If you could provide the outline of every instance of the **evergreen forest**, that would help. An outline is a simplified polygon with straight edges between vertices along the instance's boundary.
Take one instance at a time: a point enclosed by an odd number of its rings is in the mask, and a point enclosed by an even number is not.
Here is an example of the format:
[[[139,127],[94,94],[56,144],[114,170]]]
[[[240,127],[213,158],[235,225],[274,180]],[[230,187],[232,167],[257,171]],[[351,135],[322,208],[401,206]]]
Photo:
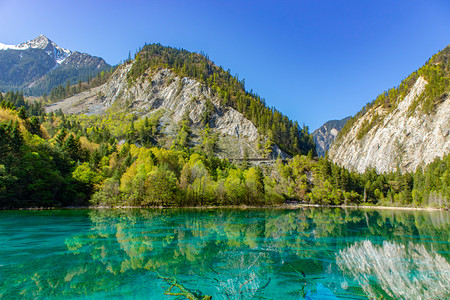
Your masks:
[[[183,118],[176,137],[171,140],[162,133],[158,112],[142,119],[126,112],[110,113],[104,116],[65,115],[61,110],[45,114],[43,104],[53,102],[105,83],[115,70],[99,72],[95,77],[88,76],[87,80],[57,86],[38,100],[26,100],[22,92],[0,93],[0,208],[90,206],[136,206],[143,207],[226,206],[231,205],[268,206],[295,203],[326,205],[376,205],[450,208],[450,155],[435,159],[431,164],[421,166],[413,173],[396,172],[381,174],[370,168],[361,174],[340,167],[326,158],[317,158],[313,137],[306,126],[300,126],[272,107],[268,107],[259,95],[245,89],[245,80],[214,64],[205,54],[153,44],[145,46],[137,52],[133,61],[129,58],[125,63],[133,63],[127,76],[128,84],[133,85],[153,71],[167,67],[178,75],[194,78],[209,88],[220,100],[222,105],[232,107],[249,119],[267,139],[264,147],[269,150],[274,143],[292,157],[286,160],[278,159],[263,165],[252,164],[246,155],[238,163],[214,156],[218,135],[213,134],[208,125],[208,108],[204,117],[200,144],[194,146],[189,143],[191,132],[189,118]],[[381,106],[391,111],[407,93],[418,76],[423,76],[430,84],[413,109],[421,109],[425,113],[431,114],[436,103],[448,93],[449,58],[450,48],[448,47],[428,61],[424,66],[404,80],[399,86],[382,94],[345,125],[340,134],[345,134],[357,118],[373,107]],[[362,135],[375,125],[371,123],[362,129]],[[168,139],[170,143],[160,143],[161,139]]]
[[[379,174],[374,170],[368,170],[363,174],[353,173],[332,163],[325,158],[316,158],[310,150],[306,155],[301,153],[286,161],[278,160],[269,165],[255,166],[245,159],[238,163],[218,158],[201,147],[189,148],[160,148],[151,143],[152,138],[161,134],[152,120],[146,119],[136,125],[136,134],[130,137],[146,137],[150,142],[139,146],[131,140],[120,140],[115,133],[122,123],[112,123],[109,127],[80,122],[80,116],[67,116],[60,112],[45,114],[39,102],[25,101],[21,93],[10,92],[0,96],[0,208],[38,207],[99,206],[119,206],[162,207],[243,205],[260,206],[280,205],[289,202],[326,205],[377,205],[449,208],[450,188],[450,155],[446,156],[418,169],[415,173],[400,173]]]

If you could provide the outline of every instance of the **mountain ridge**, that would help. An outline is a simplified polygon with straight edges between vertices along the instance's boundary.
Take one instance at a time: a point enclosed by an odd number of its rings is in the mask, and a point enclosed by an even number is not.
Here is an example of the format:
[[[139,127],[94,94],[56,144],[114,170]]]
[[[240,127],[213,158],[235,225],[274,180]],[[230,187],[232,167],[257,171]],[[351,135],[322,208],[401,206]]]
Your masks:
[[[186,116],[189,120],[191,133],[189,138],[191,146],[200,145],[202,132],[207,124],[213,134],[218,134],[217,143],[214,151],[217,156],[232,159],[241,159],[246,153],[251,157],[265,157],[261,142],[264,137],[258,133],[258,130],[253,123],[233,108],[221,105],[220,100],[212,94],[211,90],[196,80],[188,77],[179,77],[170,70],[164,68],[156,71],[151,74],[145,74],[152,80],[142,80],[136,85],[128,86],[127,75],[133,64],[129,64],[118,68],[108,81],[103,85],[68,98],[53,104],[46,108],[48,112],[61,110],[67,114],[105,115],[123,112],[134,115],[139,119],[160,114],[159,125],[161,132],[169,141],[162,139],[159,143],[167,148],[172,146],[171,142],[175,140],[180,129],[180,125]],[[274,144],[271,157],[276,158],[278,154],[283,158],[289,157]]]
[[[61,108],[63,112],[74,113],[101,114],[112,108],[116,111],[134,111],[139,117],[163,107],[170,112],[163,115],[173,125],[178,125],[185,112],[189,113],[190,120],[202,131],[207,123],[219,136],[219,143],[227,143],[231,147],[237,147],[241,149],[230,156],[237,158],[250,154],[259,157],[267,156],[269,151],[275,153],[275,158],[279,153],[283,158],[298,153],[306,154],[315,150],[313,140],[306,127],[302,128],[273,108],[268,108],[262,99],[245,91],[243,81],[239,81],[203,55],[156,44],[147,45],[138,53],[133,61],[128,61],[117,69],[106,84],[91,91],[62,101],[48,108],[51,112]],[[232,139],[230,140],[220,138],[223,134]],[[245,136],[244,142],[238,140]],[[198,130],[194,135],[200,136]]]
[[[57,64],[61,64],[65,59],[71,55],[74,51],[69,50],[61,47],[45,36],[41,34],[36,38],[32,40],[15,45],[7,45],[0,42],[0,50],[18,50],[39,49],[44,50],[48,55],[54,57]]]
[[[4,92],[16,90],[23,90],[25,94],[38,96],[49,93],[51,89],[59,85],[63,85],[70,81],[74,83],[87,80],[89,76],[93,77],[99,72],[108,70],[112,67],[106,63],[102,58],[71,50],[61,47],[45,36],[41,35],[35,39],[15,45],[8,45],[0,43],[0,90]]]

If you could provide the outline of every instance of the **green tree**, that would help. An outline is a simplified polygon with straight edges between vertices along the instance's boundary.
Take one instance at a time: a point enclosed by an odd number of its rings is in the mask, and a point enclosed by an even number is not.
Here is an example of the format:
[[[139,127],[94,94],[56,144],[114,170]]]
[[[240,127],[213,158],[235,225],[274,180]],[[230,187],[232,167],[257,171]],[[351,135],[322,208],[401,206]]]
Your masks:
[[[166,206],[171,204],[176,201],[177,192],[176,183],[176,177],[174,173],[164,167],[155,167],[148,175],[148,177],[145,182],[145,185],[147,197],[143,200],[142,205],[146,206],[151,205],[161,205]]]
[[[24,120],[26,120],[28,117],[26,110],[24,106],[23,106],[19,109],[18,116],[18,117]]]
[[[72,159],[76,161],[78,160],[82,160],[83,158],[83,154],[81,146],[80,140],[73,135],[75,134],[69,134],[65,140],[64,141],[63,146],[63,150],[67,151]]]

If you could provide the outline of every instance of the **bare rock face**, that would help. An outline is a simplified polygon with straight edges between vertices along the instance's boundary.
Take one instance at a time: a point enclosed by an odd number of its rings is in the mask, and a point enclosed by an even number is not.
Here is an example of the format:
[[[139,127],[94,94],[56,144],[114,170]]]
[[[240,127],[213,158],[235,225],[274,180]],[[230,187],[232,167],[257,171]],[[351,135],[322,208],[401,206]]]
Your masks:
[[[331,145],[337,136],[339,132],[350,118],[349,116],[345,118],[340,120],[332,120],[328,121],[323,125],[319,128],[313,132],[314,141],[316,145],[316,149],[318,156],[324,157],[326,152],[328,151]]]
[[[432,114],[426,114],[418,110],[412,112],[410,108],[416,98],[423,93],[427,83],[423,77],[419,77],[409,92],[393,111],[387,112],[381,107],[371,108],[358,119],[357,119],[348,133],[333,144],[329,151],[329,156],[333,162],[361,173],[367,169],[373,167],[379,172],[389,172],[394,171],[399,167],[402,172],[412,172],[421,164],[427,164],[431,162],[437,157],[442,157],[450,152],[450,96],[446,96],[436,107]],[[377,117],[381,120],[361,137],[360,133],[363,127]]]
[[[200,82],[187,77],[181,78],[168,69],[161,69],[153,72],[149,71],[135,81],[129,83],[127,75],[133,64],[125,64],[118,68],[108,81],[108,82],[101,86],[63,100],[48,107],[46,111],[54,111],[60,109],[65,113],[72,114],[99,114],[123,111],[131,112],[142,117],[158,111],[164,111],[163,119],[168,130],[164,133],[170,133],[170,128],[175,126],[187,113],[194,127],[201,128],[202,118],[205,113],[209,113],[208,123],[213,132],[217,132],[222,140],[226,140],[227,146],[231,149],[235,148],[235,151],[223,151],[222,156],[230,158],[240,158],[246,150],[250,157],[262,157],[262,151],[258,149],[257,144],[259,140],[263,140],[254,124],[233,108],[221,104],[219,98],[213,95],[212,91]],[[209,111],[206,111],[208,106],[209,101]]]
[[[128,89],[126,88],[119,91],[126,103],[129,103],[133,109],[140,111],[147,111],[162,108],[171,112],[174,122],[179,122],[187,112],[190,118],[194,124],[199,124],[206,109],[206,101],[210,100],[214,107],[214,110],[211,117],[211,126],[223,134],[238,137],[243,136],[252,141],[256,141],[258,137],[257,128],[247,119],[243,115],[232,108],[221,106],[218,98],[213,96],[210,89],[197,81],[188,77],[180,78],[167,69],[163,69],[151,75],[151,80],[147,79],[138,82]],[[108,101],[106,105],[110,105],[117,100],[117,92],[113,95],[108,93],[110,89],[102,89]]]

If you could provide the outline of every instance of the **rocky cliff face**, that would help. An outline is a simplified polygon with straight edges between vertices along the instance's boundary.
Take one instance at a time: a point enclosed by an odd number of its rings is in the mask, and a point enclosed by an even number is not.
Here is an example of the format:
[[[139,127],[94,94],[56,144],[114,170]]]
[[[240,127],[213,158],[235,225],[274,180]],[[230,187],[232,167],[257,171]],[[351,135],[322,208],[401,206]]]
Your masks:
[[[217,154],[222,157],[233,158],[242,158],[245,152],[251,157],[264,157],[261,148],[258,144],[264,141],[264,137],[260,136],[254,124],[233,108],[221,105],[219,100],[210,89],[196,80],[186,77],[181,78],[168,69],[160,69],[156,71],[149,71],[132,83],[128,82],[127,75],[133,64],[126,64],[119,67],[107,82],[101,86],[61,101],[48,107],[46,111],[54,111],[60,109],[65,113],[72,114],[100,114],[120,112],[132,113],[140,117],[149,116],[157,112],[164,112],[160,122],[164,133],[170,137],[176,135],[179,121],[187,114],[192,122],[193,136],[200,136],[200,131],[203,130],[202,117],[205,113],[209,114],[208,123],[212,131],[219,134],[219,147]],[[198,143],[199,139],[194,138],[194,143]],[[208,111],[207,101],[211,104]],[[282,158],[287,156],[281,152]],[[274,156],[278,155],[275,150]]]
[[[328,121],[323,125],[319,128],[313,132],[314,141],[316,145],[316,151],[319,156],[324,157],[327,150],[328,151],[332,143],[337,136],[339,132],[350,118],[351,117],[347,117],[340,120],[332,120]]]
[[[424,113],[417,104],[417,100],[422,96],[428,84],[424,77],[420,76],[416,80],[406,96],[400,100],[396,108],[390,111],[380,106],[375,106],[371,108],[354,121],[350,129],[333,144],[329,151],[329,157],[335,162],[345,167],[362,173],[368,168],[373,167],[379,172],[386,172],[395,171],[398,167],[403,171],[413,171],[421,164],[431,163],[437,157],[441,157],[450,152],[450,98],[447,93],[443,93],[435,104],[432,113]]]

